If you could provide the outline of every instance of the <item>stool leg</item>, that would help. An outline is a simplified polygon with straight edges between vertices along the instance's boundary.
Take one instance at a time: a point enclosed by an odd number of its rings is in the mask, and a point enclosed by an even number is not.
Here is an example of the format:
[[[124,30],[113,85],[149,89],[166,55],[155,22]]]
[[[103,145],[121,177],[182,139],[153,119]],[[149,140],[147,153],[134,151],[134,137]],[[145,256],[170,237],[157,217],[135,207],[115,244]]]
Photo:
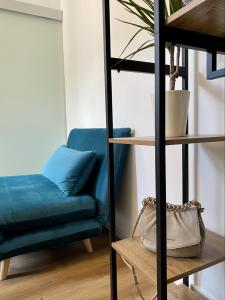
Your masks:
[[[8,274],[9,265],[10,263],[10,259],[6,259],[2,261],[1,260],[0,275],[0,279],[1,281],[6,279]]]
[[[93,253],[93,248],[92,247],[91,240],[90,239],[86,239],[82,241],[84,246],[84,247],[88,253]]]

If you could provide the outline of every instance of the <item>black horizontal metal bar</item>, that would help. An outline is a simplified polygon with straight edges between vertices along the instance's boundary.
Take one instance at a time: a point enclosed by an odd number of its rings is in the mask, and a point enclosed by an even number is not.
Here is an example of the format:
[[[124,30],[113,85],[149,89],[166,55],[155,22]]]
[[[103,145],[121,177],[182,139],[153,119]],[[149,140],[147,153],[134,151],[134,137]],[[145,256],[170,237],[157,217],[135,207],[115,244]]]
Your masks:
[[[153,63],[138,61],[132,60],[128,60],[116,58],[111,58],[111,61],[110,66],[111,70],[123,71],[134,72],[150,74],[155,74],[155,64]],[[185,78],[185,77],[187,73],[184,67],[181,67],[180,70],[180,76]],[[166,75],[169,75],[170,73],[170,66],[168,65],[166,65]]]
[[[204,34],[185,30],[173,27],[166,26],[165,29],[165,36],[167,41],[170,42],[186,47],[199,50],[206,51],[210,50],[212,51],[216,51],[219,53],[225,53],[225,38],[215,37],[217,36],[211,36]]]
[[[220,78],[225,77],[225,68],[217,69],[217,52],[215,51],[211,51],[213,52],[208,52],[207,57],[207,79],[210,80],[216,79]]]
[[[225,68],[220,69],[215,71],[213,71],[209,73],[207,73],[207,79],[210,80],[221,78],[225,77]]]

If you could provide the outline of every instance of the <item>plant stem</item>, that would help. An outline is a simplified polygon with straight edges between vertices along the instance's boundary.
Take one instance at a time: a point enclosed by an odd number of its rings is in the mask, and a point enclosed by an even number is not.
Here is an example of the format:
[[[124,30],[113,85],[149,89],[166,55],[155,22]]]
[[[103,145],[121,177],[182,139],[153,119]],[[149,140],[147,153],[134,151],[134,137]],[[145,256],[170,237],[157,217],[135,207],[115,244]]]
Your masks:
[[[170,89],[173,90],[174,88],[174,81],[172,77],[172,75],[174,72],[174,49],[175,49],[174,45],[171,45],[170,56]]]
[[[179,65],[180,55],[180,47],[178,46],[179,47],[175,47],[177,48],[176,59],[176,69],[174,72],[174,51],[173,54],[173,58],[171,57],[171,65],[170,82],[170,90],[175,90],[176,79],[177,79],[179,75],[179,71],[180,67]],[[172,55],[172,52],[171,53]]]
[[[173,74],[174,72],[174,45],[171,45],[170,58],[170,74]]]

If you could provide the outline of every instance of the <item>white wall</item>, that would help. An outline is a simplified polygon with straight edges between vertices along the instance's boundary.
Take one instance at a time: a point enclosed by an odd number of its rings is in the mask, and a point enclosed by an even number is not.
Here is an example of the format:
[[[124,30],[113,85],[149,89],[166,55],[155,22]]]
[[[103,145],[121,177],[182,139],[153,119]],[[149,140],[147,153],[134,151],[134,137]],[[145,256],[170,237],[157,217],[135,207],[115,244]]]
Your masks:
[[[78,0],[75,2],[68,0],[64,0],[62,4],[64,15],[64,45],[66,90],[67,118],[68,130],[74,126],[87,127],[105,127],[105,120],[104,72],[103,49],[102,12],[101,1],[88,1]],[[119,73],[114,72],[113,77],[114,111],[114,117],[115,127],[124,126],[129,126],[134,129],[136,135],[152,135],[154,131],[151,107],[151,99],[154,92],[154,76],[126,73]],[[126,171],[130,173],[133,189],[130,196],[126,195],[127,199],[133,196],[133,204],[138,199],[139,205],[143,197],[149,194],[154,194],[154,148],[145,147],[132,148],[130,155],[130,161],[129,165],[134,172]],[[112,25],[113,55],[118,57],[125,42],[133,30],[127,31],[131,28],[122,25],[115,20],[116,17],[124,17],[123,11],[118,10],[118,6],[113,1],[112,12]],[[178,162],[178,169],[170,168],[168,180],[173,183],[176,177],[180,183],[181,168]],[[170,148],[168,158],[170,167],[174,165],[174,160],[180,162],[181,157],[175,146],[175,153]],[[181,194],[181,187],[177,188],[168,184],[171,187],[168,189],[169,197],[179,199]],[[126,217],[127,223],[119,227],[120,234],[125,235],[131,226],[130,221],[133,223],[135,218]],[[152,56],[152,50],[144,54],[139,55],[139,59],[147,59]],[[123,183],[126,187],[126,194],[130,189],[128,180]],[[131,214],[136,215],[138,207],[135,207]],[[120,208],[118,214],[122,210],[123,214],[127,212]],[[131,159],[135,154],[136,160]],[[138,178],[136,181],[136,174]]]
[[[67,119],[68,129],[75,127],[105,127],[104,67],[103,56],[102,9],[100,0],[62,0],[62,6],[64,13],[64,43],[67,111]],[[224,210],[224,142],[216,145],[191,146],[190,185],[190,199],[196,198],[206,206],[205,223],[211,229],[224,234],[224,220],[223,216]],[[154,77],[150,75],[145,75],[129,73],[119,73],[114,72],[113,80],[114,127],[130,126],[137,136],[154,135],[154,130],[152,118],[151,100],[154,94]],[[155,194],[154,161],[154,149],[149,147],[142,147],[138,146],[131,149],[117,205],[117,216],[118,234],[122,237],[129,235],[141,206],[142,197]],[[197,55],[191,52],[190,57],[190,82],[192,94],[190,113],[191,131],[198,133],[224,133],[224,79],[208,83],[205,79],[205,54]],[[180,203],[181,199],[181,148],[172,146],[167,148],[167,187],[168,201]],[[112,55],[118,57],[133,31],[130,27],[119,23],[116,18],[126,19],[127,15],[118,5],[115,1],[111,1],[112,25]],[[221,265],[214,270],[202,272],[201,278],[197,282],[218,300],[225,299],[224,294],[222,271],[225,266]],[[138,55],[136,59],[148,60],[154,61],[153,50]],[[215,281],[220,275],[221,281]]]
[[[16,0],[20,2],[25,2],[31,4],[39,5],[41,6],[45,6],[49,8],[58,9],[62,8],[61,7],[61,0]]]
[[[47,160],[52,151],[60,144],[65,143],[66,137],[66,126],[63,53],[62,30],[62,24],[57,21],[6,11],[0,10],[0,37],[2,45],[0,59],[0,134],[1,138],[0,157],[0,176],[38,173],[42,171],[43,165]]]
[[[225,150],[224,143],[209,144],[201,145],[195,147],[195,153],[194,157],[196,164],[194,177],[195,185],[195,191],[196,199],[200,200],[206,209],[204,215],[204,220],[207,228],[221,235],[225,236],[225,207],[224,203],[225,195],[224,185],[225,171]],[[193,57],[192,63],[195,70],[194,76],[192,80],[192,89],[195,99],[192,114],[195,120],[192,124],[192,130],[196,133],[202,134],[206,133],[210,134],[225,134],[225,82],[224,78],[211,81],[205,80],[206,72],[206,53],[196,53]],[[225,275],[225,264],[220,264],[201,273],[196,277],[196,284],[204,291],[210,295],[210,299],[217,299],[215,300],[225,299],[224,281]],[[220,57],[220,67],[225,66],[225,62],[224,57]]]

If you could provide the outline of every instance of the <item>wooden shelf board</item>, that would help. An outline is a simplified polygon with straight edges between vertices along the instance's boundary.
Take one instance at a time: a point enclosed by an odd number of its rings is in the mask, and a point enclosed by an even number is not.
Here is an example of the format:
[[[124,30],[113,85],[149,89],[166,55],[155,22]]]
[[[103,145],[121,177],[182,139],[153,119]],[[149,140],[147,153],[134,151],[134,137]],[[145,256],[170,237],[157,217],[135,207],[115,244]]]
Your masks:
[[[119,256],[117,256],[118,276],[118,299],[128,300],[135,299],[140,299],[134,297],[137,293],[134,283],[133,277],[130,271],[124,263]],[[193,291],[182,284],[177,285],[174,283],[168,284],[168,300],[205,300],[205,298],[200,296]],[[141,272],[137,270],[137,274],[139,283],[143,296],[147,299],[151,299],[155,296],[157,288],[155,283],[154,283]]]
[[[225,38],[225,0],[193,0],[192,2],[178,11],[172,15],[167,19],[167,26],[174,27],[186,30],[205,34],[222,38]]]
[[[204,249],[200,257],[194,258],[174,258],[168,257],[167,268],[168,266],[168,283],[171,283],[177,280],[185,277],[210,267],[224,261],[225,259],[225,238],[218,235],[207,230],[206,237],[206,241]],[[132,265],[137,269],[143,272],[148,278],[154,282],[156,282],[156,275],[157,271],[156,256],[155,254],[145,249],[142,245],[139,238],[130,239],[130,238],[113,243],[112,247]]]
[[[169,300],[205,300],[205,297],[198,295],[190,289],[184,285],[183,284],[177,285],[173,284],[168,286],[168,295]]]
[[[169,285],[168,286],[168,300],[205,300],[205,297],[203,297],[197,294],[193,291],[184,285],[182,284],[179,285],[171,284]],[[124,284],[123,288],[119,288],[121,287],[120,276],[120,274],[118,274],[119,283],[118,290],[118,295],[119,299],[127,300],[136,299],[140,299],[138,298],[134,298],[137,293],[134,286],[132,279],[128,281],[129,280],[123,280],[122,283]],[[156,290],[156,286],[150,283],[149,281],[145,280],[141,280],[141,282],[139,281],[142,293],[146,298],[147,299],[153,299],[154,296],[155,298]],[[126,271],[129,272],[129,270]]]
[[[225,136],[221,135],[188,135],[188,136],[172,138],[167,138],[166,141],[166,145],[173,145],[186,144],[201,143],[218,142],[225,141]],[[125,138],[113,138],[109,139],[109,143],[121,144],[140,145],[151,146],[155,146],[155,138],[153,137],[129,137]]]

